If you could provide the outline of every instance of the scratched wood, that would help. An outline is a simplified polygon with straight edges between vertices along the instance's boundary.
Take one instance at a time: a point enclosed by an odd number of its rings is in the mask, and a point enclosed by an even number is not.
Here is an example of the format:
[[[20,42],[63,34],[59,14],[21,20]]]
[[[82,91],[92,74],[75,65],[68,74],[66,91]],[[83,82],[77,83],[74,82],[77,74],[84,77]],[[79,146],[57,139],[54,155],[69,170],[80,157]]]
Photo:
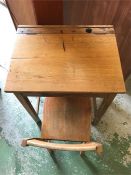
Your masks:
[[[113,34],[114,32],[113,26],[110,25],[106,26],[103,25],[99,26],[94,26],[96,25],[92,26],[88,25],[80,26],[81,25],[76,26],[70,25],[71,26],[65,25],[60,26],[58,25],[44,26],[44,27],[40,25],[31,27],[30,25],[25,25],[27,26],[21,25],[20,25],[17,31],[17,34],[61,34],[59,33],[68,34],[82,34],[80,33],[84,34],[85,32],[85,34],[89,33],[88,30],[89,29],[91,29],[91,33],[94,34]]]
[[[42,92],[50,94],[57,93],[57,94],[66,93],[121,93],[125,92],[125,88],[123,78],[120,61],[115,36],[115,34],[104,34],[84,33],[76,34],[72,33],[46,34],[23,34],[19,33],[21,34],[17,34],[17,38],[14,50],[12,57],[11,65],[6,84],[5,89],[6,92]]]

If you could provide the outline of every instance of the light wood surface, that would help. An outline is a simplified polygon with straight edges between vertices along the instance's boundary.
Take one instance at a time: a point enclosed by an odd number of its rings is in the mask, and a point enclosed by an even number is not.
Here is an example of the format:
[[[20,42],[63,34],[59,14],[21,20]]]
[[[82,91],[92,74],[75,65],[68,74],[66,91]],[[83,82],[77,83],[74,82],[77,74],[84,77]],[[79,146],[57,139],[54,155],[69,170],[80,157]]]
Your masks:
[[[96,150],[99,154],[103,151],[102,149],[102,145],[98,143],[94,142],[92,142],[81,144],[62,144],[47,142],[37,139],[28,139],[30,140],[26,139],[28,140],[23,140],[22,145],[23,146],[34,146],[38,147],[45,148],[52,150],[56,150],[71,151],[83,151]]]
[[[36,34],[32,33],[24,34],[18,34],[12,58],[11,65],[6,84],[5,89],[6,92],[28,92],[35,93],[33,92],[57,93],[59,94],[70,93],[121,93],[125,92],[125,88],[123,78],[120,62],[116,41],[114,34],[109,34],[79,33],[73,34],[68,32],[68,34],[64,33],[58,34]]]
[[[75,141],[90,141],[90,137],[91,113],[91,103],[89,98],[85,97],[47,97],[45,100],[44,105],[44,109],[42,126],[41,137],[45,139],[68,140]]]

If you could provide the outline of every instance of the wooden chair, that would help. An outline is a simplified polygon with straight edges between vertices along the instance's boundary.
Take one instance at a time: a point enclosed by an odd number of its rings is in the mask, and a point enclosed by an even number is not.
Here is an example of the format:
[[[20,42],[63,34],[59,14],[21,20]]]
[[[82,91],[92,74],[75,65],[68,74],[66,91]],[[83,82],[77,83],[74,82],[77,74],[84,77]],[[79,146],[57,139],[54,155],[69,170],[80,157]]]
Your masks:
[[[84,151],[92,150],[96,150],[96,152],[100,154],[102,151],[102,145],[98,143],[90,141],[91,121],[91,103],[90,98],[84,97],[74,97],[70,96],[72,97],[48,97],[45,99],[44,106],[44,110],[42,126],[41,133],[41,138],[24,139],[22,142],[22,146],[29,146],[29,145],[43,148],[47,148],[49,151],[52,150],[80,151],[81,154]],[[50,142],[53,140],[66,141],[72,141],[74,142],[69,144],[55,143]]]

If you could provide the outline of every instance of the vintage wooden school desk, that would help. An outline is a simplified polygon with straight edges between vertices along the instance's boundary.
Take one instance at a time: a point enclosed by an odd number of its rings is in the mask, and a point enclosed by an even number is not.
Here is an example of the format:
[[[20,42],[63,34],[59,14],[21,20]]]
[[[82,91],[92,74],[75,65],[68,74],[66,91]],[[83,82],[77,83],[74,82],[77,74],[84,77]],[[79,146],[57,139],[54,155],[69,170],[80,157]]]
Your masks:
[[[35,26],[19,26],[17,32],[17,38],[14,51],[12,57],[10,69],[7,79],[5,88],[5,92],[13,93],[31,116],[41,130],[41,139],[28,139],[23,142],[24,145],[33,145],[51,149],[84,151],[89,150],[98,150],[102,145],[94,142],[90,142],[91,108],[90,98],[93,98],[94,116],[93,125],[97,124],[106,110],[113,100],[117,93],[125,93],[125,88],[118,51],[113,26],[43,26],[37,25]],[[36,97],[47,96],[44,105],[44,115],[43,122],[42,124],[36,111],[31,104],[27,96],[38,96]],[[60,140],[68,140],[85,142],[85,144],[57,144],[44,141],[47,140],[53,140],[51,139]],[[96,105],[96,97],[102,97],[103,100],[99,108]]]

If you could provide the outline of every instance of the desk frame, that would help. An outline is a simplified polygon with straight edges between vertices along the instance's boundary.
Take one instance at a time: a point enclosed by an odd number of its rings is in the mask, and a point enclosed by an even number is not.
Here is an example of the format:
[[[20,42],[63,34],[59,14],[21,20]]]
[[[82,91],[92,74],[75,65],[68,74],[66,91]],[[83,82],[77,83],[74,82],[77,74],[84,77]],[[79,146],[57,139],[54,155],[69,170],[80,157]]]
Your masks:
[[[94,119],[92,123],[95,125],[98,123],[112,102],[118,92],[110,93],[102,92],[104,93],[77,93],[73,92],[68,93],[60,92],[55,93],[53,92],[22,92],[14,91],[16,92],[11,92],[16,96],[19,101],[23,106],[26,110],[31,116],[41,130],[41,121],[38,116],[38,108],[39,110],[38,106],[36,111],[28,98],[30,96],[34,97],[41,97],[46,96],[44,97],[53,96],[67,96],[74,95],[87,96],[92,98],[93,99],[94,115]],[[114,34],[114,30],[112,25],[96,25],[98,26],[92,25],[94,26],[85,25],[79,26],[81,25],[70,26],[70,30],[72,30],[72,33],[74,33],[73,28],[76,27],[76,29],[75,33],[91,33],[99,35],[100,34]],[[34,34],[51,33],[52,29],[50,32],[50,30],[48,31],[49,26],[43,26],[45,27],[44,29],[42,25],[41,27],[40,24],[38,29],[36,25],[32,26],[33,25],[28,25],[28,29],[27,30],[27,26],[22,25],[21,27],[20,25],[17,31],[17,34]],[[62,34],[63,27],[69,27],[65,25],[66,26],[55,26],[56,28],[54,31],[54,33],[60,33]],[[96,100],[97,97],[103,98],[103,100],[99,108],[97,107]],[[67,30],[63,31],[66,33],[70,32]],[[54,26],[50,26],[50,28],[54,29]],[[38,105],[40,101],[39,98],[38,99]],[[93,31],[90,30],[89,29],[93,28]],[[85,30],[86,27],[88,30]],[[63,47],[64,49],[64,44]],[[62,31],[61,29],[62,27]]]

